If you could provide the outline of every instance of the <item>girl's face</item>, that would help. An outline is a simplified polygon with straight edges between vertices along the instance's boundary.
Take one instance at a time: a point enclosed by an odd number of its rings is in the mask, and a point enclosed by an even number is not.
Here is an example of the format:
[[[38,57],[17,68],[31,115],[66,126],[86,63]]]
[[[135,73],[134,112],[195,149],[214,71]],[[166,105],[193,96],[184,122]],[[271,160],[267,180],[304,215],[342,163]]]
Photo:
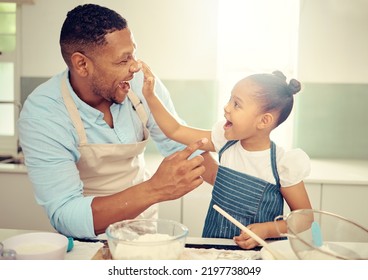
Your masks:
[[[250,79],[246,78],[238,82],[234,87],[230,99],[224,108],[224,115],[227,121],[224,126],[225,134],[225,138],[228,140],[241,140],[249,138],[256,135],[257,129],[257,125],[261,120],[263,114],[262,113],[259,105],[254,98],[255,93],[261,88]]]

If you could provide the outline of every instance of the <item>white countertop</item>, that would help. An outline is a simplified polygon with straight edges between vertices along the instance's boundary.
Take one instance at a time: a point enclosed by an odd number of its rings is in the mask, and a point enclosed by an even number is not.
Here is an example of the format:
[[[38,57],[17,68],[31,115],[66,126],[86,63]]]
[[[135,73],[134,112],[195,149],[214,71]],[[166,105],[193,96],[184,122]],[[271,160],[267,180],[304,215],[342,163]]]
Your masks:
[[[27,173],[27,169],[24,164],[8,164],[0,163],[0,173]]]
[[[309,177],[305,179],[305,183],[340,184],[345,184],[368,185],[368,161],[358,160],[335,160],[313,159],[311,162],[311,173]]]

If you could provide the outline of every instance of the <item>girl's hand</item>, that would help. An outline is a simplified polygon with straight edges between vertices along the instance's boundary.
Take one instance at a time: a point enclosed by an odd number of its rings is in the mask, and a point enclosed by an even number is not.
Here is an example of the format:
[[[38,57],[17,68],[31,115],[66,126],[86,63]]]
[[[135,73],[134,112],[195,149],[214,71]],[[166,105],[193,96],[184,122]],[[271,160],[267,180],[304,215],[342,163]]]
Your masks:
[[[235,236],[234,239],[235,243],[240,247],[244,249],[251,249],[259,245],[259,243],[252,238],[247,234],[245,232],[241,232],[240,236]],[[256,224],[251,224],[246,227],[263,239],[269,238],[268,234],[269,230],[269,223],[254,223]]]
[[[139,61],[140,65],[141,63],[143,73],[144,75],[144,80],[142,90],[143,95],[147,98],[154,95],[155,94],[154,89],[155,81],[155,77],[148,65],[143,62],[144,61]]]

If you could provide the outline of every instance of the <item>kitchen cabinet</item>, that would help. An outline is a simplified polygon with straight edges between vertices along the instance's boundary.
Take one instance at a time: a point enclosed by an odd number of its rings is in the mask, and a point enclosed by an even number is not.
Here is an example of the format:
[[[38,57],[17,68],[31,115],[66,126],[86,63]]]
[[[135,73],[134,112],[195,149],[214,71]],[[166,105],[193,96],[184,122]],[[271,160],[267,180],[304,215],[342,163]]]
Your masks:
[[[339,183],[329,184],[306,183],[306,188],[313,208],[316,209],[331,212],[340,215],[353,221],[367,228],[368,228],[368,185],[356,184],[337,184]],[[284,214],[290,213],[289,209],[285,204],[284,210]]]
[[[350,219],[358,223],[367,228],[368,228],[368,185],[358,185],[348,184],[344,185],[332,184],[324,184],[322,187],[322,208],[323,210],[335,213]]]
[[[321,160],[312,160],[312,170],[311,174],[306,180],[307,186],[315,185],[315,191],[314,195],[319,199],[320,203],[319,207],[316,207],[317,200],[314,205],[312,200],[312,207],[337,214],[354,221],[363,226],[368,228],[368,161],[360,160]],[[320,192],[319,197],[316,185],[319,185]],[[307,188],[309,193],[311,188]]]
[[[19,229],[40,230],[51,231],[55,231],[51,225],[43,208],[36,203],[33,193],[32,186],[28,178],[25,167],[22,165],[8,164],[0,164],[0,228]]]

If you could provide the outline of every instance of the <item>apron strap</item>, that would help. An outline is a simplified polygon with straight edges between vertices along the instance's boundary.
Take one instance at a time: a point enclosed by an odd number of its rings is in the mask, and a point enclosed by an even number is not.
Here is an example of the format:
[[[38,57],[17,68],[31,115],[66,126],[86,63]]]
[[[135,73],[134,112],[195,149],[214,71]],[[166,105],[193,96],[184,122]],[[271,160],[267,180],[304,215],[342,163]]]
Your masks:
[[[145,110],[141,100],[138,97],[133,91],[129,90],[128,95],[128,97],[132,104],[134,109],[137,113],[140,119],[145,127],[147,126],[148,118],[147,114]]]
[[[67,87],[67,72],[64,78],[62,79],[61,84],[61,89],[64,102],[71,118],[74,126],[75,127],[80,140],[80,145],[87,144],[87,138],[84,127],[77,108],[73,99]]]
[[[221,159],[223,152],[231,146],[238,142],[240,140],[231,140],[227,142],[220,150],[218,154],[219,158],[219,162],[221,162]]]
[[[271,162],[273,175],[275,179],[276,183],[276,185],[280,186],[280,180],[277,168],[276,151],[276,146],[274,142],[272,140],[271,143]]]
[[[272,140],[271,142],[270,153],[272,170],[274,178],[276,182],[276,185],[280,186],[280,180],[277,168],[276,151],[276,146],[274,142]],[[230,140],[220,149],[219,154],[219,162],[221,162],[221,159],[222,155],[226,149],[238,142],[240,140]]]

